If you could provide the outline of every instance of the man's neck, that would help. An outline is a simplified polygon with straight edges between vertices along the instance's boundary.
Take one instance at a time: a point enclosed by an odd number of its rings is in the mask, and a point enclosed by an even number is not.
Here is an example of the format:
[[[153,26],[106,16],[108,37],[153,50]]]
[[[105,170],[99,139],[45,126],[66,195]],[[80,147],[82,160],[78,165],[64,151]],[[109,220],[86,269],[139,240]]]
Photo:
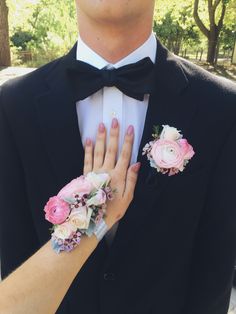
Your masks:
[[[142,45],[149,37],[152,31],[152,16],[148,19],[143,19],[139,22],[134,25],[107,25],[97,24],[94,22],[89,21],[86,17],[81,14],[79,17],[79,31],[81,39],[93,50],[107,61],[110,63],[114,64],[122,59],[128,55]]]

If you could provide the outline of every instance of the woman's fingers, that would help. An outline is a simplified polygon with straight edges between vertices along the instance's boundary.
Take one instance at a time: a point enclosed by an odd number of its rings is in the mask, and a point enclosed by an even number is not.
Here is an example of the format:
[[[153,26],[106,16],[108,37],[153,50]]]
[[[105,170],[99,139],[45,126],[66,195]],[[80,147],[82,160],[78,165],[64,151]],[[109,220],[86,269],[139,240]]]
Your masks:
[[[133,198],[134,192],[137,181],[138,175],[141,165],[141,163],[137,163],[129,167],[127,174],[126,180],[126,184],[124,194],[124,198],[128,199],[130,202]]]
[[[110,170],[114,168],[115,166],[117,154],[119,142],[119,124],[117,119],[115,117],[112,121],[111,129],[110,130],[109,141],[105,157],[103,168],[106,169]]]
[[[87,139],[85,145],[85,150],[84,165],[84,169],[83,171],[84,175],[92,171],[93,167],[93,144],[91,140],[92,139]]]
[[[116,165],[116,169],[121,172],[122,176],[126,176],[127,169],[129,166],[132,152],[134,137],[134,128],[131,124],[128,128],[126,133],[124,142],[121,153],[119,157],[118,161]]]
[[[106,129],[104,124],[102,123],[100,123],[98,129],[96,140],[96,142],[94,152],[94,157],[93,170],[96,171],[100,169],[103,165],[104,159],[105,150],[106,140]]]

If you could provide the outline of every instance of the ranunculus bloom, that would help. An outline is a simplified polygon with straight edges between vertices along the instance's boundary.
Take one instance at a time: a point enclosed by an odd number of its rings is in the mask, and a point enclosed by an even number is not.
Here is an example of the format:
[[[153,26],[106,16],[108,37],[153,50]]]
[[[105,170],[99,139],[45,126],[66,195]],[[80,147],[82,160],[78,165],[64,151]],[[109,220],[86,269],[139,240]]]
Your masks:
[[[65,240],[66,239],[70,238],[73,233],[76,232],[76,228],[74,226],[67,222],[64,223],[56,226],[53,233],[53,236],[55,236],[59,239]]]
[[[88,194],[92,191],[93,187],[91,183],[87,179],[85,176],[80,176],[80,177],[73,180],[63,188],[62,189],[58,194],[59,197],[65,199],[69,199],[73,197],[73,194],[77,194],[80,196],[84,196],[82,195]]]
[[[68,203],[61,199],[60,197],[56,196],[50,198],[45,207],[44,210],[46,214],[45,215],[46,220],[54,224],[60,224],[64,222],[68,216],[70,212],[70,208]]]
[[[87,204],[87,206],[89,206],[93,205],[98,206],[104,204],[106,201],[106,193],[101,189],[97,191],[97,192],[92,198],[88,199]]]
[[[157,140],[154,144],[151,151],[152,158],[153,158],[157,166],[160,168],[168,169],[175,168],[180,169],[178,170],[183,171],[184,167],[184,156],[182,148],[177,142],[169,140]]]
[[[186,139],[181,139],[177,141],[179,142],[178,143],[181,147],[182,152],[184,156],[184,159],[187,160],[191,159],[195,153],[192,146],[190,145]]]
[[[92,184],[95,189],[100,189],[103,185],[108,183],[110,180],[110,178],[109,174],[105,173],[95,174],[97,173],[91,172],[89,173],[88,173],[86,177],[88,181]]]
[[[175,141],[181,138],[182,136],[179,131],[176,128],[172,127],[168,126],[170,125],[163,125],[163,127],[162,131],[160,135],[160,139],[162,140],[166,140]]]
[[[80,207],[73,210],[70,215],[69,217],[69,221],[71,225],[75,227],[77,229],[86,229],[89,227],[89,223],[91,215],[89,214],[87,209],[85,205],[84,207]],[[90,217],[88,216],[90,215]]]

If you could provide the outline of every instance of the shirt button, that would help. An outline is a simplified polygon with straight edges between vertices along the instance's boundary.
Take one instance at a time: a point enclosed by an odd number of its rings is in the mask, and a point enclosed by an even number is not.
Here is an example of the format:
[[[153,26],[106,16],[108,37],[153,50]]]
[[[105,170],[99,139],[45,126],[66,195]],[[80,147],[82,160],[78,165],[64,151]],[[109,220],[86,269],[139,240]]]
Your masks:
[[[114,281],[115,279],[115,274],[113,273],[105,273],[104,276],[104,280],[109,281]]]
[[[111,114],[111,118],[116,118],[117,117],[117,113],[114,111],[112,111]]]

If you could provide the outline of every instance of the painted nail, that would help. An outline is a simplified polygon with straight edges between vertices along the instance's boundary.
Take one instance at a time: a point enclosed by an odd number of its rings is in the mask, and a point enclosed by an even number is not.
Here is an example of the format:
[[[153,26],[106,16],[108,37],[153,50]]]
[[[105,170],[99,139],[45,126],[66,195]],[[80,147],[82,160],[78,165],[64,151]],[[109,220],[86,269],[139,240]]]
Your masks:
[[[104,133],[105,129],[105,125],[102,123],[100,123],[99,126],[99,131],[100,133]]]
[[[118,120],[115,118],[113,118],[112,123],[112,128],[116,129],[118,126]]]
[[[89,138],[87,138],[86,141],[86,146],[90,146],[92,143],[91,139]]]
[[[127,135],[133,135],[134,133],[134,127],[131,125],[130,125],[127,130]]]
[[[139,163],[134,164],[133,169],[136,173],[138,173],[140,169],[141,165],[140,161]]]

